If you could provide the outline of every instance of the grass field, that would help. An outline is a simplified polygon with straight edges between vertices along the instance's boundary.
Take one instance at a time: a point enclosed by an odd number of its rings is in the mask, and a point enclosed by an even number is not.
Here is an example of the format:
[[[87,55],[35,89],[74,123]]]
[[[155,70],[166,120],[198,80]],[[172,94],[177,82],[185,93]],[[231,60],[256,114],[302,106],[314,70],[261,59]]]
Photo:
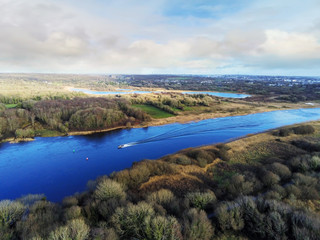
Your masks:
[[[140,109],[148,114],[153,118],[158,118],[156,119],[162,118],[166,118],[174,116],[175,115],[166,112],[153,106],[147,105],[134,104],[132,106]]]
[[[14,108],[18,105],[16,104],[5,104],[5,107],[9,109],[12,108]]]

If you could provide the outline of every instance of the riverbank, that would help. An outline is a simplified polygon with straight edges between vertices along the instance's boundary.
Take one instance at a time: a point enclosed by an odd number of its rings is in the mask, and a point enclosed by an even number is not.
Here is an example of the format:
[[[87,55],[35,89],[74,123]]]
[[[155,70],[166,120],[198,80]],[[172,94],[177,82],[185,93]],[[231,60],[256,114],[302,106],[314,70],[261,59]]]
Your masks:
[[[159,126],[176,123],[180,123],[183,124],[191,122],[196,122],[209,119],[222,118],[226,117],[239,116],[243,116],[258,113],[277,111],[284,110],[288,110],[304,108],[315,108],[319,106],[317,105],[311,106],[304,103],[294,104],[288,104],[284,106],[283,103],[278,103],[271,107],[265,106],[257,106],[250,108],[243,109],[239,109],[238,112],[231,111],[225,112],[216,112],[193,114],[194,113],[188,114],[179,115],[171,117],[159,119],[151,119],[150,121],[141,123],[130,127],[125,126],[121,126],[105,129],[94,130],[82,131],[71,131],[65,134],[59,133],[53,134],[48,137],[53,137],[71,135],[69,136],[78,135],[90,135],[90,134],[107,132],[129,128],[141,128],[146,127]],[[34,138],[20,138],[18,139],[10,137],[12,138],[3,139],[0,143],[3,142],[17,143],[22,142],[34,141]],[[234,107],[231,102],[229,107]],[[44,136],[38,136],[41,137],[46,137]]]
[[[5,142],[8,142],[12,144],[16,143],[25,142],[30,142],[36,140],[33,138],[9,138],[5,140],[7,141]]]
[[[277,111],[286,110],[300,109],[307,108],[316,108],[319,106],[311,106],[313,107],[308,106],[303,103],[299,103],[301,104],[289,104],[285,106],[275,106],[275,108],[271,108],[267,106],[264,106],[248,109],[243,110],[239,109],[239,112],[215,112],[195,114],[184,115],[180,115],[167,118],[157,119],[153,119],[149,122],[145,122],[141,124],[133,126],[133,128],[145,127],[158,126],[175,123],[180,123],[197,122],[202,120],[220,118],[235,116],[243,116],[258,113]]]

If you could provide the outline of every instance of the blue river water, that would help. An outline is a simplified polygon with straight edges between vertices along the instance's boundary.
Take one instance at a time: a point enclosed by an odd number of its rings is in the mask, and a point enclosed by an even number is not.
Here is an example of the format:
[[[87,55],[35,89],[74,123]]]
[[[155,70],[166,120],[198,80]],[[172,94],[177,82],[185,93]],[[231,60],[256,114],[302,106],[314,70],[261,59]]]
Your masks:
[[[206,94],[219,97],[232,98],[244,98],[249,97],[252,95],[243,94],[231,93],[215,92],[209,92],[203,91],[201,92],[182,92],[185,94]]]
[[[152,91],[142,91],[127,89],[118,89],[118,91],[98,91],[83,89],[72,88],[71,91],[80,92],[87,93],[85,94],[100,95],[114,95],[133,94],[137,94],[152,93]],[[181,93],[185,94],[206,94],[214,96],[229,98],[244,98],[252,96],[250,95],[245,94],[229,93],[216,92],[200,91],[195,91],[197,92],[189,91],[191,92],[188,91],[184,92]],[[161,93],[161,91],[154,91],[154,93]]]
[[[133,162],[145,159],[155,159],[185,148],[227,141],[251,133],[255,133],[282,126],[320,119],[320,107],[311,109],[286,110],[231,117],[211,119],[183,124],[178,123],[152,127],[128,129],[82,136],[74,136],[43,138],[39,137],[34,141],[15,144],[5,143],[0,144],[0,199],[14,199],[26,194],[44,193],[52,201],[60,201],[66,196],[85,190],[87,181],[101,175],[108,174],[131,166]],[[120,144],[134,143],[135,145],[121,149],[117,149]]]

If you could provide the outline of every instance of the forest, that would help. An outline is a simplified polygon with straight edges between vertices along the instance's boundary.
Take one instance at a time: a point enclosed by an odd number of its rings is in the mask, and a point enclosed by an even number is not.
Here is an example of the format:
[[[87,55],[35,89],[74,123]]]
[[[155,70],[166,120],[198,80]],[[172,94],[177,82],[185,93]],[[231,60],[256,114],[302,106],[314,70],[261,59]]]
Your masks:
[[[152,117],[156,117],[158,115],[148,114],[148,108],[152,107],[159,111],[154,114],[168,113],[164,117],[174,116],[185,110],[199,106],[209,106],[221,102],[216,98],[201,94],[197,95],[185,96],[181,94],[157,94],[155,95],[145,96],[135,95],[128,97],[123,97],[119,96],[113,97],[80,97],[56,99],[41,99],[33,98],[25,100],[17,99],[8,105],[8,98],[4,98],[0,99],[0,140],[12,137],[22,140],[26,138],[31,138],[38,136],[65,135],[73,131],[92,131],[109,129],[117,127],[131,127],[138,124],[150,121]]]
[[[228,143],[187,149],[157,160],[146,160],[136,163],[130,168],[88,182],[87,191],[67,197],[60,203],[48,202],[44,195],[28,195],[15,200],[0,200],[0,239],[45,239],[60,240],[75,239],[79,240],[92,239],[193,239],[304,239],[317,240],[320,235],[320,197],[319,193],[320,169],[320,144],[318,138],[320,131],[320,122],[286,127],[265,133],[254,135]]]
[[[48,131],[54,131],[60,134],[66,134],[70,131],[84,130],[96,130],[112,128],[122,126],[130,126],[142,121],[146,121],[151,118],[142,111],[136,108],[131,107],[129,102],[123,99],[93,98],[75,98],[67,100],[27,100],[19,103],[13,108],[7,108],[5,104],[0,104],[0,138],[4,139],[9,137],[24,138],[28,138],[36,136],[41,136]]]

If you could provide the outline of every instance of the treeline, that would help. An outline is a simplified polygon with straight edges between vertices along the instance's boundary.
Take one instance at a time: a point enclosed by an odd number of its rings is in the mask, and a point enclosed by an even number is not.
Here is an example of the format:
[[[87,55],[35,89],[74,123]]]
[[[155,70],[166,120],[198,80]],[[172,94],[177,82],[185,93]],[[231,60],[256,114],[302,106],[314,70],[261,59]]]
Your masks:
[[[43,100],[41,101],[29,100],[21,102],[19,107],[12,109],[6,109],[5,105],[0,104],[0,140],[6,138],[14,136],[19,138],[24,137],[33,137],[42,129],[57,131],[64,134],[70,131],[97,130],[121,126],[132,125],[139,122],[148,120],[150,117],[145,113],[138,109],[132,108],[127,100],[119,99],[95,98],[76,98],[68,100]]]
[[[16,95],[4,95],[0,94],[0,103],[7,104],[18,104],[18,107],[20,107],[22,103],[23,102],[29,100],[37,101],[46,100],[68,100],[72,99],[76,97],[81,97],[85,96],[84,94],[80,92],[76,92],[64,93],[54,92],[56,93],[45,93],[40,95],[34,95],[30,93],[26,94],[26,96]]]
[[[295,82],[294,78],[289,81],[285,81],[290,77],[278,77],[248,76],[244,77],[234,76],[236,77],[228,76],[207,77],[203,76],[188,76],[166,75],[154,75],[150,76],[146,75],[134,75],[124,79],[119,79],[118,81],[123,84],[138,87],[150,87],[163,88],[171,90],[215,91],[222,92],[233,92],[246,93],[254,95],[262,95],[265,99],[276,96],[276,100],[293,102],[304,101],[311,101],[320,99],[320,85],[315,79],[307,79],[303,82],[301,78],[299,78],[299,82]],[[314,82],[311,84],[308,82]]]
[[[176,93],[162,93],[160,94],[156,94],[153,96],[149,96],[137,95],[132,97],[131,100],[132,104],[143,104],[150,105],[172,114],[176,114],[178,110],[184,111],[187,107],[200,106],[209,106],[213,103],[219,103],[216,97],[210,96],[203,94],[197,94],[187,95]]]
[[[50,239],[54,240],[69,239],[113,239],[178,239],[187,239],[191,240],[202,239],[303,239],[318,240],[320,235],[320,219],[318,202],[320,198],[320,158],[319,149],[302,148],[291,140],[286,141],[284,137],[274,139],[272,143],[275,148],[282,144],[286,145],[282,153],[275,151],[276,156],[263,157],[255,162],[242,163],[230,161],[230,153],[235,150],[224,144],[202,148],[185,150],[158,160],[146,160],[136,163],[131,168],[88,182],[88,191],[64,199],[61,204],[49,203],[42,195],[30,195],[14,201],[4,200],[0,202],[0,239]],[[316,144],[318,139],[312,135],[298,135],[293,139]]]

